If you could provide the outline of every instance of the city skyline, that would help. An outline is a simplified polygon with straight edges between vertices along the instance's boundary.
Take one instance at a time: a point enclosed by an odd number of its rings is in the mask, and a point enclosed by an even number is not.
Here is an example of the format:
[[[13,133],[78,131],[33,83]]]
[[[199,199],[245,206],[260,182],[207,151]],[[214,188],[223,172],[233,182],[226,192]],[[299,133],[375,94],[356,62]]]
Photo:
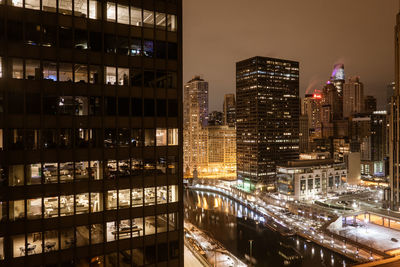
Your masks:
[[[220,99],[227,93],[233,93],[235,88],[235,62],[257,55],[285,58],[298,61],[302,70],[300,77],[300,97],[304,96],[306,88],[321,89],[329,77],[334,63],[344,63],[346,78],[359,75],[365,86],[365,95],[372,95],[378,98],[378,109],[383,109],[385,104],[385,96],[378,93],[393,81],[394,51],[392,45],[394,38],[393,30],[396,12],[399,4],[397,0],[385,1],[335,1],[335,4],[312,0],[297,3],[287,2],[253,1],[244,7],[240,1],[221,1],[215,2],[207,1],[185,1],[184,6],[184,50],[184,83],[195,75],[200,75],[210,84],[210,111],[217,110],[221,111]],[[274,19],[285,13],[286,23],[275,23]],[[273,22],[274,27],[259,26]],[[228,12],[219,12],[229,4]],[[293,29],[290,25],[296,25]]]

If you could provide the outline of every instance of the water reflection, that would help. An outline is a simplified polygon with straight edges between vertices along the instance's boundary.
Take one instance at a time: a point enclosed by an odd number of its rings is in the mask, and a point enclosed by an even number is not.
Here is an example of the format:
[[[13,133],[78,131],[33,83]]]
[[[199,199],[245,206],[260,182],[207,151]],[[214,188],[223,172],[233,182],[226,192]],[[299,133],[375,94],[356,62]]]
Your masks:
[[[353,262],[339,255],[298,237],[284,237],[260,223],[264,221],[269,222],[269,218],[265,218],[249,210],[236,202],[225,197],[210,193],[186,190],[184,195],[185,211],[185,218],[212,236],[219,241],[228,249],[241,259],[250,254],[249,240],[253,240],[253,246],[252,253],[257,262],[257,266],[284,266],[283,259],[279,254],[283,247],[289,247],[298,251],[304,257],[301,262],[295,263],[291,266],[313,267],[324,266],[336,267],[349,265]]]

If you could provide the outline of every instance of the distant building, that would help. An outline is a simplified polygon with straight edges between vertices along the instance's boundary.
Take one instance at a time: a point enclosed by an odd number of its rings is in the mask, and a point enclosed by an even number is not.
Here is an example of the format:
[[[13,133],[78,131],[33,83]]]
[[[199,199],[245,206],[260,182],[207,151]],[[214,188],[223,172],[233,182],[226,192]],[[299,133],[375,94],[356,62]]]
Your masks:
[[[212,178],[212,177],[232,179],[236,179],[236,128],[226,125],[220,125],[218,126],[207,126],[208,134],[208,177]]]
[[[394,82],[393,82],[388,85],[387,84],[386,93],[386,109],[388,114],[390,114],[391,106],[391,99],[394,94],[395,90],[396,87]]]
[[[341,99],[343,98],[343,86],[345,82],[345,75],[344,68],[344,64],[335,64],[334,67],[330,80],[330,81],[335,87],[338,94]]]
[[[222,112],[218,111],[214,111],[210,113],[208,117],[208,125],[210,126],[214,126],[223,125],[224,119],[224,114]]]
[[[347,182],[351,185],[357,185],[360,183],[361,179],[361,170],[360,166],[361,162],[360,156],[360,152],[350,152],[346,158],[346,163],[348,171]]]
[[[276,181],[275,176],[276,164],[290,160],[298,159],[299,153],[299,117],[300,113],[299,96],[299,63],[282,59],[259,57],[254,57],[236,63],[236,93],[237,163],[238,186],[246,190],[254,190],[257,184],[264,188],[264,185],[274,186]]]
[[[375,97],[371,96],[366,96],[364,99],[364,112],[367,113],[372,113],[377,110],[377,99]]]
[[[360,82],[359,77],[352,77],[344,84],[343,103],[343,116],[346,118],[354,114],[361,113],[364,111],[364,88],[363,83]]]
[[[208,147],[207,141],[208,137],[208,133],[206,127],[208,124],[208,82],[205,81],[198,76],[195,76],[194,78],[185,84],[184,89],[183,118],[183,134],[184,138],[183,142],[184,148],[183,147],[184,155],[184,166],[185,177],[191,177],[195,169],[200,177],[203,171],[207,171],[208,157],[207,153]]]
[[[344,163],[335,163],[332,159],[326,160],[306,160],[290,161],[285,164],[277,165],[277,187],[278,193],[288,200],[311,200],[320,197],[326,196],[328,192],[335,192],[344,188],[347,178],[347,170]]]
[[[300,115],[299,120],[299,149],[300,153],[303,153],[308,152],[309,148],[308,146],[309,142],[309,133],[308,122],[309,124],[308,116],[306,115]]]
[[[224,124],[227,125],[231,126],[235,126],[236,122],[236,105],[235,94],[226,94],[224,97],[223,109],[224,117]]]
[[[308,119],[308,123],[309,137],[311,140],[315,138],[321,138],[322,136],[321,123],[321,112],[322,94],[320,93],[316,92],[313,94],[306,94],[304,98],[302,100],[302,115],[306,115]]]

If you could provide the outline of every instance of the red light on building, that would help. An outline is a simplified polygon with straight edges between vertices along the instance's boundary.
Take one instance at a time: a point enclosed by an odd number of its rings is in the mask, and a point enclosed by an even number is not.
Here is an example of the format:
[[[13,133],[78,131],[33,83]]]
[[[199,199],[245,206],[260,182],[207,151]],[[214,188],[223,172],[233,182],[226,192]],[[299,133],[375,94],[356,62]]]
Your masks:
[[[317,99],[321,99],[322,98],[321,94],[313,94],[313,98]]]

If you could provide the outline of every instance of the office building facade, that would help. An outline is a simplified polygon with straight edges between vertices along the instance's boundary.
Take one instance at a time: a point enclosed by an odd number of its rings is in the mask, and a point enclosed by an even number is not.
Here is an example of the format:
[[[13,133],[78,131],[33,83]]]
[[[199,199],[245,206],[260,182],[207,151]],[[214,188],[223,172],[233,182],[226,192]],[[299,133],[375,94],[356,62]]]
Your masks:
[[[236,120],[236,105],[235,94],[226,94],[224,97],[223,109],[224,117],[224,124],[227,125],[231,126],[235,126]]]
[[[182,21],[182,1],[98,1],[94,0],[52,1],[25,0],[21,1],[4,1],[0,8],[1,40],[0,116],[1,149],[0,153],[1,173],[0,202],[0,265],[19,266],[137,266],[149,265],[183,266],[182,139]]]
[[[275,172],[276,166],[279,162],[297,159],[299,155],[299,118],[300,112],[299,89],[299,62],[261,57],[254,57],[236,63],[236,112],[237,166],[238,186],[246,190],[254,190],[258,184],[262,187],[276,185]]]
[[[355,114],[364,112],[364,87],[362,82],[361,84],[359,77],[352,77],[344,84],[343,105],[343,116],[347,118],[350,116]]]

